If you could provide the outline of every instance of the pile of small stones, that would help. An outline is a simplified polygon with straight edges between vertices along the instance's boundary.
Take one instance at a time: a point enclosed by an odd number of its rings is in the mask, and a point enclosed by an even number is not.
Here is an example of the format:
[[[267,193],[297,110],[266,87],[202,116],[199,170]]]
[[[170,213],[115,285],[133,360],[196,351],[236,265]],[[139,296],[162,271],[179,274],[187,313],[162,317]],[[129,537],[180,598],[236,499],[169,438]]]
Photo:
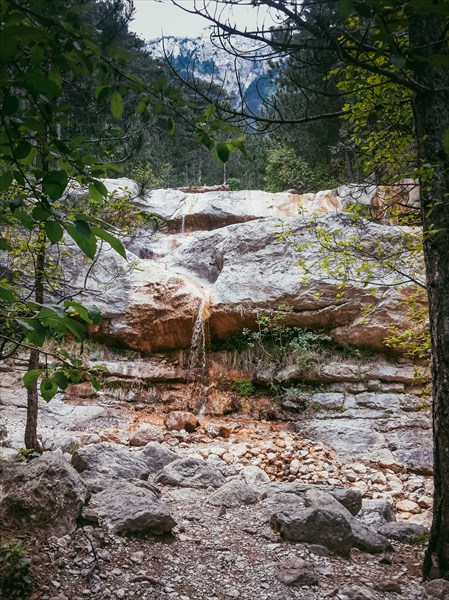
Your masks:
[[[341,485],[358,489],[366,499],[387,499],[392,503],[400,520],[411,520],[429,525],[431,521],[433,482],[430,477],[406,472],[401,465],[390,458],[380,459],[374,465],[371,461],[359,459],[355,462],[339,459],[334,451],[321,444],[302,438],[297,434],[283,431],[269,432],[269,434],[253,432],[231,432],[228,439],[217,438],[212,442],[211,437],[201,430],[194,435],[183,431],[165,433],[166,443],[189,453],[193,451],[204,458],[217,457],[228,465],[233,465],[237,472],[249,465],[256,466],[265,471],[271,481],[295,482]],[[243,436],[246,441],[240,441]]]

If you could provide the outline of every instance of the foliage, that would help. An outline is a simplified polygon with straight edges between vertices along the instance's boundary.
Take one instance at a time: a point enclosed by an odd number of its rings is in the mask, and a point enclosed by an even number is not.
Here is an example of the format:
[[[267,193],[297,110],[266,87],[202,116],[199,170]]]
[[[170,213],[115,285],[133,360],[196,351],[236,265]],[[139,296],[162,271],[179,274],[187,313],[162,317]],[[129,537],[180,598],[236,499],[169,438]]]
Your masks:
[[[31,562],[26,553],[22,542],[17,540],[7,540],[3,539],[0,543],[0,596],[5,599],[8,598],[12,600],[15,598],[19,600],[27,597],[31,585],[31,581],[29,575],[29,570]]]
[[[283,145],[275,147],[268,152],[266,169],[265,186],[266,190],[272,192],[281,192],[293,187],[300,193],[313,191],[316,187],[316,180],[315,175],[307,163],[302,159],[297,156],[293,148]]]
[[[242,186],[241,181],[239,178],[235,177],[230,177],[227,182],[231,191],[238,191],[243,189]]]
[[[255,393],[255,389],[254,385],[251,380],[245,379],[237,379],[232,382],[232,390],[242,397],[252,397]]]
[[[256,321],[257,330],[251,331],[247,329],[243,330],[243,335],[247,342],[248,347],[252,350],[252,359],[254,367],[269,364],[279,367],[294,363],[300,371],[305,372],[312,369],[318,365],[322,357],[329,352],[329,347],[331,343],[331,338],[325,334],[294,327],[285,326],[285,321],[288,316],[289,311],[288,307],[281,307],[278,311],[259,316]]]

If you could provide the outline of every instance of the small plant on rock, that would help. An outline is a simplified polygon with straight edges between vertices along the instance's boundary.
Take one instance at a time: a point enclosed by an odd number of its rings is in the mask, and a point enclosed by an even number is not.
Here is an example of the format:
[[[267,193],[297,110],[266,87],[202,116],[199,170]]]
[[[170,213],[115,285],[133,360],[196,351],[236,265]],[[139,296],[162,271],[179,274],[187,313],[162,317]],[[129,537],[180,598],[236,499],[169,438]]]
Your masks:
[[[249,397],[255,395],[255,389],[254,385],[251,380],[243,379],[236,379],[232,384],[232,388],[239,396],[244,397]]]

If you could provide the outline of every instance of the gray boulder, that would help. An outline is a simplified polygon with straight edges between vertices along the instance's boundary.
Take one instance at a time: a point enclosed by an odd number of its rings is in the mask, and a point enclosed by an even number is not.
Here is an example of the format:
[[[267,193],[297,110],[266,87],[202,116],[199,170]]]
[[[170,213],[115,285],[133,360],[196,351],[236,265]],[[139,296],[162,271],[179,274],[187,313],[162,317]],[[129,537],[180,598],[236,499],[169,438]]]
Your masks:
[[[317,489],[309,489],[304,496],[305,507],[320,507],[339,514],[347,520],[351,527],[353,539],[353,545],[363,551],[371,553],[377,553],[392,549],[391,545],[387,538],[379,534],[354,517],[348,510],[331,495]]]
[[[176,524],[151,487],[137,486],[131,483],[123,481],[116,481],[113,486],[98,493],[93,496],[85,513],[88,518],[92,520],[98,519],[110,530],[115,533],[146,533],[161,534],[171,531]]]
[[[26,464],[16,464],[5,467],[2,479],[2,487],[0,497],[0,516],[9,526],[19,530],[30,532],[38,536],[55,536],[60,537],[68,533],[72,533],[76,528],[76,522],[87,496],[87,490],[76,470],[66,460],[60,452],[46,454]]]
[[[141,450],[140,456],[144,462],[145,462],[150,473],[156,473],[162,469],[162,468],[176,460],[179,459],[179,455],[157,442],[150,442]]]
[[[219,470],[200,458],[191,456],[172,462],[164,467],[157,475],[155,481],[160,484],[178,487],[206,488],[210,486],[219,488],[226,483],[226,479]]]
[[[274,531],[279,531],[282,537],[290,541],[323,545],[335,553],[348,558],[353,545],[353,536],[351,526],[347,518],[338,512],[321,508],[307,508],[296,510],[286,510],[271,515],[270,524]]]
[[[389,539],[405,543],[410,543],[412,544],[424,539],[429,534],[429,530],[422,525],[414,523],[404,522],[391,522],[383,525],[378,529],[378,532]]]
[[[363,500],[362,507],[358,517],[364,524],[371,526],[381,526],[387,523],[396,521],[396,517],[391,503],[383,499],[370,499],[366,500]]]
[[[278,564],[276,568],[276,578],[287,586],[312,586],[318,584],[318,579],[315,573],[313,566],[305,561],[295,556],[289,557]]]
[[[209,503],[215,506],[223,506],[227,508],[238,507],[236,506],[253,504],[258,501],[258,494],[248,485],[242,481],[237,479],[235,479],[230,481],[221,487],[215,492],[211,496],[208,500]]]
[[[103,442],[98,444],[92,444],[79,449],[72,455],[72,464],[79,473],[86,471],[94,471],[103,475],[108,475],[126,480],[137,479],[146,479],[149,473],[149,469],[147,464],[138,453],[133,451],[127,447],[121,446],[117,444],[107,442]]]

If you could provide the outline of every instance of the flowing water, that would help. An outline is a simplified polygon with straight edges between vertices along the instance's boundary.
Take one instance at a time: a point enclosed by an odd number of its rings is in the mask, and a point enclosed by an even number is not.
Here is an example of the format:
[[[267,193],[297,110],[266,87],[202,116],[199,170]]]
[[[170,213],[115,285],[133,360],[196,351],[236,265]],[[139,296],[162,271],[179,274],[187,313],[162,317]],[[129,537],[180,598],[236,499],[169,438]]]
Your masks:
[[[207,376],[206,345],[206,327],[210,303],[210,299],[205,296],[200,305],[193,329],[188,366],[190,380],[195,383],[195,395],[199,397],[199,407],[197,412],[198,416],[203,416],[205,412],[207,403],[207,398],[202,392]]]

